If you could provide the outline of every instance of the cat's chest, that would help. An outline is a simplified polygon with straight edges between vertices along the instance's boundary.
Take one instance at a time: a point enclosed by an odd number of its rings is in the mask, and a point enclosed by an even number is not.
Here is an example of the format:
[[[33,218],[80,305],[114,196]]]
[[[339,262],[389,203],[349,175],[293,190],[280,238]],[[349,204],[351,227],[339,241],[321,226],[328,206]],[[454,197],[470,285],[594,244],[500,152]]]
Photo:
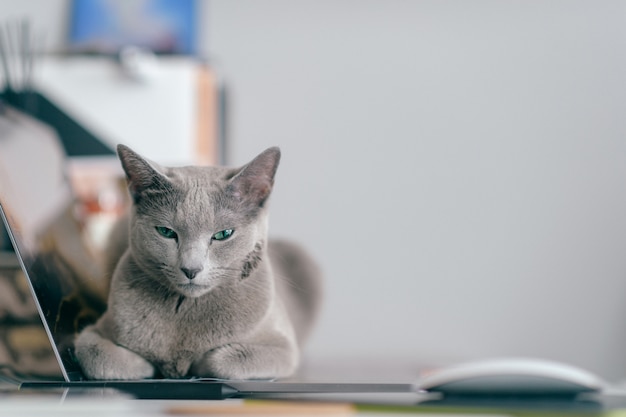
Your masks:
[[[175,296],[147,299],[133,298],[134,302],[121,303],[116,310],[115,320],[120,343],[147,357],[164,360],[191,353],[200,354],[228,342],[250,331],[251,321],[239,317],[238,310],[235,306],[222,303],[217,299],[207,298],[197,299],[174,295]]]
[[[111,329],[115,342],[135,352],[153,363],[168,377],[183,377],[188,371],[190,365],[201,355],[217,347],[236,341],[246,340],[266,317],[271,305],[270,297],[259,297],[259,290],[253,294],[228,287],[222,290],[218,289],[198,298],[191,298],[176,294],[164,294],[163,289],[151,285],[139,286],[118,284],[111,308],[108,313],[113,325]]]
[[[162,300],[158,303],[129,303],[119,307],[116,316],[116,321],[120,332],[119,336],[125,344],[131,345],[136,349],[169,354],[184,345],[186,350],[204,347],[210,348],[214,344],[218,343],[221,337],[212,327],[210,323],[215,320],[211,318],[211,311],[203,311],[190,299],[174,297],[176,298]]]

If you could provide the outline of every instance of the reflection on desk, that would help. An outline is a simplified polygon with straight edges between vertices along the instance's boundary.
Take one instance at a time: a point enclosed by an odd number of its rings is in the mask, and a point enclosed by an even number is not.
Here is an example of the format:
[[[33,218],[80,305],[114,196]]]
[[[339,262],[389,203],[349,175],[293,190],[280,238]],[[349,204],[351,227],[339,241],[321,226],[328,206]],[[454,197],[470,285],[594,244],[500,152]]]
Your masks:
[[[81,393],[68,396],[66,392],[40,394],[23,394],[0,397],[0,414],[4,417],[17,417],[34,416],[59,417],[88,416],[92,417],[109,416],[122,417],[126,416],[141,417],[146,416],[155,417],[160,416],[227,415],[302,416],[300,415],[313,416],[321,415],[330,416],[351,416],[357,414],[357,408],[350,403],[334,402],[269,401],[261,400],[184,401],[134,400],[115,392],[103,393],[98,396]]]

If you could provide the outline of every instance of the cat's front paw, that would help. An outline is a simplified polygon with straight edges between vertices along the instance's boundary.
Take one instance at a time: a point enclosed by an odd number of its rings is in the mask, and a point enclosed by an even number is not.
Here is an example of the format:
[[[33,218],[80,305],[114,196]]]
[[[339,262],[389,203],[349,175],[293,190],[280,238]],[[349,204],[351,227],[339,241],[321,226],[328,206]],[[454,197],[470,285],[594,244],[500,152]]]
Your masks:
[[[77,338],[75,342],[75,354],[86,377],[90,379],[103,380],[131,380],[148,378],[153,377],[155,373],[155,369],[153,365],[142,357],[131,351],[114,343],[98,334],[92,327],[87,327]]]
[[[270,379],[289,376],[296,370],[298,357],[297,352],[284,347],[268,346],[238,343],[232,343],[212,350],[206,353],[191,366],[191,375],[201,377],[212,377],[237,380],[252,379]]]

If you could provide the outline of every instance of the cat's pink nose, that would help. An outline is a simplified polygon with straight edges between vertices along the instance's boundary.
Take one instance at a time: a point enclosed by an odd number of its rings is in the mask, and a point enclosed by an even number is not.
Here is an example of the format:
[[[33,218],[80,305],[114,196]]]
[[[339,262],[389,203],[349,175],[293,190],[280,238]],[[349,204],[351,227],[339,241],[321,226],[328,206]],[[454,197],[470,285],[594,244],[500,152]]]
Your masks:
[[[186,268],[182,267],[181,269],[187,278],[191,280],[194,279],[197,274],[198,273],[203,269],[201,268]]]

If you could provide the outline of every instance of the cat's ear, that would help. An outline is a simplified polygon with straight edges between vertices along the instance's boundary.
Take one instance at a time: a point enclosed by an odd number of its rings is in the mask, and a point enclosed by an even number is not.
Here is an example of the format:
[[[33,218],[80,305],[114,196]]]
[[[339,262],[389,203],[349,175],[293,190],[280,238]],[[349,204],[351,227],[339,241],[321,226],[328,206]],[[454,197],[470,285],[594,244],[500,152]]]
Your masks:
[[[273,147],[264,151],[237,172],[232,178],[228,188],[233,196],[248,204],[258,207],[262,207],[269,196],[272,190],[275,175],[279,164],[281,153],[279,147]]]
[[[117,145],[117,153],[126,175],[129,191],[134,201],[138,202],[142,194],[150,189],[162,189],[170,182],[162,172],[164,169],[157,164],[144,158],[123,144]]]

